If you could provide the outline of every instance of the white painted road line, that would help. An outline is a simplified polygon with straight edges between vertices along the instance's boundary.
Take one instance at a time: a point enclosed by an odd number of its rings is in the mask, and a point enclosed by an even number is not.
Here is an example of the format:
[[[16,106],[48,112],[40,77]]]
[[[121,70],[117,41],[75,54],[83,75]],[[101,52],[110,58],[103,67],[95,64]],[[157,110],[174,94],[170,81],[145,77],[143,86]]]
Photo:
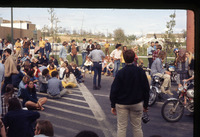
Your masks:
[[[61,126],[54,124],[53,123],[53,127],[54,127],[65,130],[65,131],[69,131],[74,133],[78,133],[80,131],[78,130],[66,127]]]
[[[83,106],[70,103],[59,101],[51,99],[48,99],[48,102],[52,102],[64,105],[75,107],[83,109],[91,110],[89,109],[91,108]]]
[[[56,107],[55,107],[48,105],[44,104],[46,105],[43,107],[47,108],[59,111],[72,114],[80,116],[89,118],[93,119],[97,119],[93,116],[89,115],[78,112],[73,111],[69,110]],[[102,120],[102,118],[98,118],[98,120]]]
[[[84,100],[75,99],[68,97],[62,97],[62,99],[74,101],[84,103],[88,103]]]
[[[109,99],[109,95],[97,94],[93,94],[96,96],[108,97]]]
[[[47,116],[48,117],[55,117],[53,118],[57,117],[55,118],[67,121],[74,123],[78,124],[76,125],[81,125],[86,126],[91,128],[100,129],[101,131],[101,127],[94,125],[84,122],[81,122],[80,120],[70,119],[72,118],[63,117],[55,114],[47,113],[43,112],[45,111],[40,111],[40,113]]]
[[[109,123],[105,114],[101,107],[96,100],[92,94],[82,82],[79,86],[80,90],[81,90],[83,95],[95,117],[105,136],[106,137],[116,137],[116,135],[117,135],[115,130],[114,129],[113,125]],[[107,130],[104,129],[109,129]]]

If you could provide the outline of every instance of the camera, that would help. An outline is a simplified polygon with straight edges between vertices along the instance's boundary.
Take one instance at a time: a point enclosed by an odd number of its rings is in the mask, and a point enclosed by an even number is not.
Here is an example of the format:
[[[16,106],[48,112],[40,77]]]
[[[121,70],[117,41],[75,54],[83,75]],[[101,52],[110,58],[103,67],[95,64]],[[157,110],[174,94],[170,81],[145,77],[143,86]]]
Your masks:
[[[145,113],[144,111],[142,118],[143,123],[145,123],[145,124],[149,122],[150,121],[149,116],[146,111]]]

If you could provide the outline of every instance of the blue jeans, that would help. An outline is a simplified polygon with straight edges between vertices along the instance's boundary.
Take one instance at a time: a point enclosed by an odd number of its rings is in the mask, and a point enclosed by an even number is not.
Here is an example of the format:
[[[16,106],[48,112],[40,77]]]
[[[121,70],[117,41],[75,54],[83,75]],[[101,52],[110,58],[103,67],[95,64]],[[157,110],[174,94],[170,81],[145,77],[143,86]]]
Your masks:
[[[86,58],[87,52],[82,52],[82,63],[81,67],[83,67],[86,60]]]
[[[93,63],[94,75],[93,82],[93,86],[96,86],[96,79],[98,74],[98,86],[102,85],[100,84],[101,82],[101,76],[102,68],[102,64],[100,63],[95,62]]]
[[[43,57],[44,53],[44,48],[40,48],[39,52],[40,50],[40,54],[41,52]]]
[[[29,56],[29,48],[23,48],[23,57],[26,52]]]
[[[46,57],[49,59],[50,52],[47,52],[46,50]]]
[[[120,67],[120,60],[115,60],[114,62],[114,66],[113,77],[115,77]]]
[[[125,63],[122,63],[122,68],[126,67],[125,66]]]

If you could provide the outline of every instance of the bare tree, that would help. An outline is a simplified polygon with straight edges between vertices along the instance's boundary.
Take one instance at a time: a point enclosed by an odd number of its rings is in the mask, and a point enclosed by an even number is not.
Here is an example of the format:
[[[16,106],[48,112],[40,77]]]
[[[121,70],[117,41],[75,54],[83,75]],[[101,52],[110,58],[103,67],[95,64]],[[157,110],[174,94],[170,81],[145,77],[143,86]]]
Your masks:
[[[54,10],[54,8],[50,8],[49,10],[48,8],[48,13],[50,14],[50,18],[47,18],[50,20],[51,24],[51,26],[50,33],[53,38],[54,41],[54,30],[53,25],[56,18]]]

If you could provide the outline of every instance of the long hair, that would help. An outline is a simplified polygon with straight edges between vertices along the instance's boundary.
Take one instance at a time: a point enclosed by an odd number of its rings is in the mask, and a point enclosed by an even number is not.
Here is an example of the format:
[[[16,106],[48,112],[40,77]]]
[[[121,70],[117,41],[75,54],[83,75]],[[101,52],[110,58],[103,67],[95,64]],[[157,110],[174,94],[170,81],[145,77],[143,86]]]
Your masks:
[[[8,84],[6,87],[6,90],[4,91],[6,91],[4,95],[5,103],[6,104],[8,104],[9,97],[10,99],[14,93],[14,88],[12,84]]]
[[[28,87],[30,86],[28,86],[30,82],[33,82],[34,85],[34,82],[33,81],[29,81],[27,84],[27,90],[32,93],[36,93],[36,91],[35,84],[32,89],[30,88]]]
[[[44,120],[37,120],[37,130],[40,130],[40,134],[43,134],[47,136],[52,137],[54,136],[54,131],[53,126],[50,121]]]
[[[166,56],[166,52],[164,51],[160,51],[158,57],[159,58],[163,60],[164,60]]]
[[[17,98],[11,98],[13,99],[9,99],[8,102],[8,111],[21,110],[22,108],[22,106],[20,102]]]
[[[189,54],[188,60],[189,59],[188,63],[190,64],[192,59],[193,59],[193,55],[192,52],[188,51],[185,52]]]

